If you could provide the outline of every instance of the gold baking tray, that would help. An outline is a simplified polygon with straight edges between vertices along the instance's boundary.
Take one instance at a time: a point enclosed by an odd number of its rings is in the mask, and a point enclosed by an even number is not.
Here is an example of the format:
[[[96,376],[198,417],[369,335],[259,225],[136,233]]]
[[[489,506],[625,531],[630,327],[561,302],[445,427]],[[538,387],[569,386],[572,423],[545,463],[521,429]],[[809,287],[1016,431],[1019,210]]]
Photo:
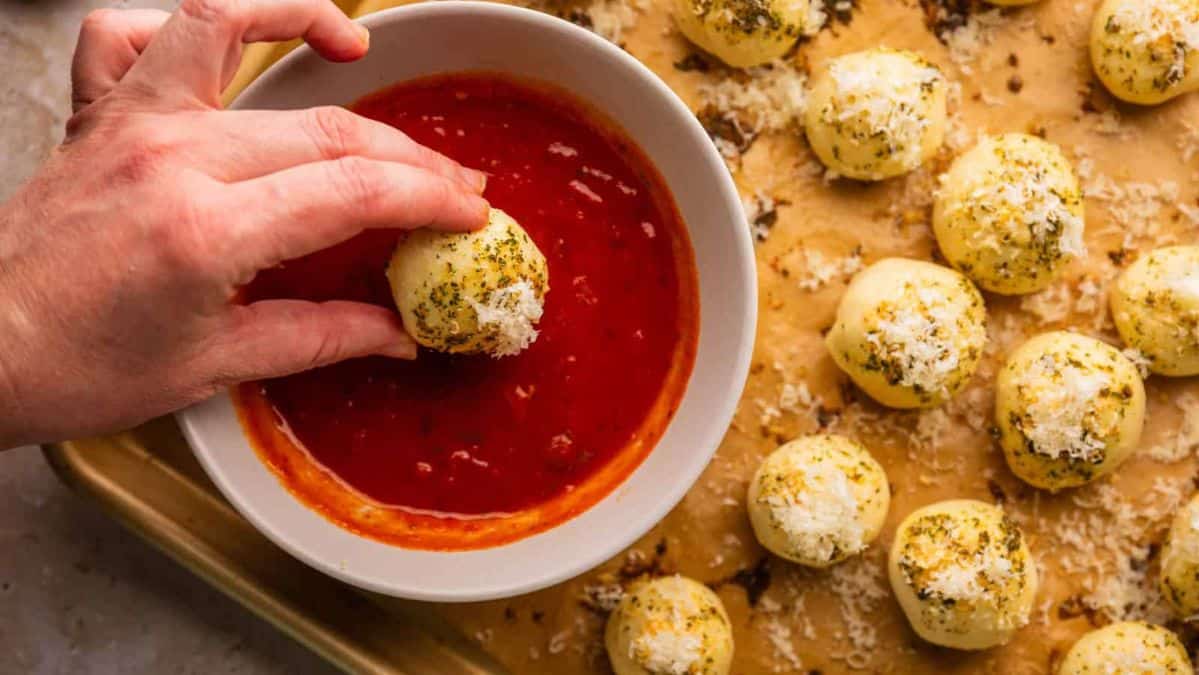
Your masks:
[[[1094,81],[1087,55],[1088,26],[1098,0],[1049,0],[1005,11],[958,0],[832,0],[853,10],[810,39],[784,65],[802,71],[839,54],[879,44],[914,50],[934,62],[955,83],[954,128],[946,148],[924,168],[898,179],[868,186],[827,179],[793,126],[744,137],[746,110],[708,120],[725,145],[739,147],[729,164],[758,224],[759,321],[754,363],[737,415],[712,464],[679,506],[628,552],[573,580],[517,599],[460,605],[411,604],[358,592],[305,567],[269,543],[223,501],[203,474],[171,420],[161,420],[116,437],[48,446],[47,456],[63,478],[181,563],[348,671],[387,673],[497,673],[496,660],[519,675],[602,675],[610,673],[601,643],[606,607],[619,587],[645,574],[682,573],[715,588],[729,613],[736,643],[736,675],[769,673],[995,675],[1047,675],[1081,633],[1113,620],[1170,618],[1156,586],[1160,547],[1171,517],[1199,485],[1199,378],[1148,379],[1148,424],[1138,452],[1109,479],[1055,495],[1030,489],[1009,472],[990,434],[994,377],[1007,354],[1028,336],[1068,328],[1117,342],[1106,307],[1106,290],[1127,263],[1154,246],[1195,241],[1199,214],[1199,93],[1149,110],[1119,105]],[[987,297],[990,343],[977,377],[949,406],[919,413],[882,410],[856,393],[830,360],[822,340],[854,266],[890,256],[936,259],[929,219],[936,178],[980,133],[1031,132],[1065,148],[1087,186],[1087,259],[1071,265],[1060,283],[1026,298]],[[937,649],[915,638],[887,586],[885,554],[899,520],[919,506],[950,497],[1000,502],[1025,531],[1043,577],[1032,621],[1005,647],[970,654]],[[892,508],[882,535],[864,554],[826,571],[806,570],[767,555],[753,538],[745,511],[745,488],[762,457],[784,440],[816,430],[848,434],[864,443],[886,469],[892,485]],[[525,4],[552,5],[631,9],[637,20],[621,29],[621,43],[704,117],[709,99],[736,98],[735,82],[776,72],[736,73],[697,58],[670,26],[667,0],[524,0]],[[290,46],[252,46],[230,91],[230,96]],[[338,0],[347,13],[360,14],[394,4],[396,0]],[[1171,621],[1194,653],[1199,653],[1199,626]],[[970,22],[944,8],[974,9]]]
[[[441,621],[426,605],[381,598],[349,587],[302,564],[262,536],[226,502],[198,464],[172,418],[162,418],[117,436],[65,442],[42,447],[47,461],[65,483],[160,550],[238,602],[347,672],[387,675],[422,675],[430,672],[451,675],[498,675],[507,671]]]

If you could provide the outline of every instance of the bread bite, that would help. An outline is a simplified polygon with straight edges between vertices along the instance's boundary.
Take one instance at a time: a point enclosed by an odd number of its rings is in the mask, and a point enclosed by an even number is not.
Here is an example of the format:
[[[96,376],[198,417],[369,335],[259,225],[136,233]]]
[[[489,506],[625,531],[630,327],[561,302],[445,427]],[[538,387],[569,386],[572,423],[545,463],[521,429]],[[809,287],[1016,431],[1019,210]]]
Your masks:
[[[727,675],[730,671],[734,648],[730,622],[720,599],[707,587],[693,580],[677,575],[637,583],[624,596],[608,619],[605,632],[605,646],[615,675]]]
[[[763,64],[780,57],[790,49],[807,28],[812,16],[811,0],[674,0],[673,16],[680,31],[693,43],[731,66],[744,68]]]
[[[763,461],[750,483],[747,505],[752,527],[759,542],[776,555],[806,566],[824,568],[861,552],[877,537],[883,525],[890,504],[890,491],[885,471],[864,446],[850,439],[835,435],[811,435],[783,444]]]
[[[1162,549],[1159,585],[1162,595],[1169,603],[1177,616],[1186,621],[1194,620],[1199,614],[1199,494],[1181,508],[1173,519]]]
[[[923,261],[895,258],[880,260],[855,276],[838,305],[836,320],[825,340],[832,359],[862,390],[883,405],[902,409],[936,407],[965,387],[977,367],[986,343],[985,308],[981,294],[967,278],[951,269]]]
[[[1057,675],[1142,675],[1150,673],[1165,675],[1189,675],[1193,673],[1191,662],[1184,646],[1173,632],[1163,627],[1142,622],[1117,622],[1087,633],[1072,646],[1059,666]]]
[[[1050,332],[1030,339],[1011,354],[997,377],[995,419],[1007,463],[1016,476],[1037,487],[1054,490],[1086,484],[1114,470],[1132,454],[1141,438],[1146,402],[1144,386],[1135,365],[1114,347],[1092,338],[1069,332]]]
[[[816,75],[809,92],[805,118],[806,135],[813,150],[830,172],[858,180],[877,181],[911,172],[936,153],[943,144],[947,127],[947,84],[943,75],[934,65],[915,53],[885,48],[878,48],[833,58]]]
[[[1091,30],[1090,53],[1094,71],[1105,86],[1114,96],[1128,102],[1147,105],[1158,104],[1199,87],[1199,0],[1105,0],[1095,14]]]
[[[502,211],[491,208],[487,226],[474,232],[447,232],[423,229],[410,232],[396,247],[387,270],[392,292],[407,332],[421,345],[439,351],[464,354],[485,353],[495,357],[514,355],[528,347],[539,336],[535,326],[542,316],[544,298],[549,289],[546,258],[518,223]]]
[[[1110,300],[1113,319],[1123,341],[1147,359],[1149,370],[1160,375],[1173,376],[1199,375],[1199,246],[1175,246],[1157,249],[1141,257],[1126,269],[1116,282]]]
[[[903,521],[897,530],[889,558],[889,578],[894,593],[915,632],[930,643],[957,649],[978,650],[1005,644],[1017,630],[1028,623],[1038,584],[1037,568],[1020,529],[999,507],[974,500],[952,500],[936,503],[916,510]]]
[[[956,159],[943,177],[934,202],[933,223],[938,246],[949,263],[986,290],[1003,294],[1022,294],[1040,291],[1057,279],[1067,263],[1085,255],[1083,194],[1073,168],[1057,146],[1023,133],[986,138]]]

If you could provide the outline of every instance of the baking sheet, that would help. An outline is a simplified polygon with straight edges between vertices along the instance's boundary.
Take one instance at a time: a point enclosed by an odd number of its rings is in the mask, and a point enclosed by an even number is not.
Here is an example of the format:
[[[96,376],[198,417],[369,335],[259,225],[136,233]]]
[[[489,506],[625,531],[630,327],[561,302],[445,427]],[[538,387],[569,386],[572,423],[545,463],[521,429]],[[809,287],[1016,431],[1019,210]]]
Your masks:
[[[164,418],[116,436],[72,441],[43,447],[45,458],[64,482],[159,549],[272,624],[348,672],[399,675],[442,673],[453,675],[499,675],[507,671],[421,604],[389,600],[386,608],[375,603],[375,596],[355,590],[302,564],[268,541],[231,507],[205,475],[172,419]]]
[[[65,444],[47,452],[64,476],[187,565],[350,670],[392,672],[489,672],[484,651],[514,674],[605,673],[601,634],[605,613],[622,584],[642,574],[684,573],[716,587],[733,620],[738,672],[1047,673],[1082,631],[1118,618],[1169,619],[1154,589],[1158,547],[1173,510],[1194,492],[1199,426],[1199,388],[1193,380],[1148,379],[1149,415],[1141,450],[1112,479],[1055,496],[1033,490],[1011,477],[989,433],[993,375],[1006,353],[1037,331],[1068,327],[1113,341],[1104,290],[1123,265],[1158,243],[1196,241],[1199,134],[1194,130],[1199,97],[1189,96],[1150,110],[1115,105],[1091,77],[1085,44],[1095,0],[1045,0],[1031,7],[999,11],[969,1],[860,0],[786,59],[800,72],[828,57],[879,44],[920,51],[957,83],[950,144],[934,162],[908,177],[870,186],[825,178],[795,128],[772,130],[749,141],[753,112],[704,111],[713,129],[745,150],[729,162],[763,239],[756,247],[761,288],[758,341],[751,378],[735,420],[713,463],[677,509],[626,553],[578,579],[519,599],[433,607],[360,596],[290,560],[239,520],[207,484],[168,421],[120,437]],[[1063,282],[1029,299],[987,297],[991,346],[971,387],[943,409],[924,413],[885,412],[848,386],[825,353],[820,340],[853,268],[892,254],[936,260],[928,219],[935,176],[981,132],[1033,132],[1061,145],[1079,167],[1087,187],[1088,260],[1071,265]],[[898,520],[920,505],[955,496],[1000,501],[1025,529],[1044,579],[1032,621],[1007,647],[972,655],[934,648],[915,639],[886,586],[884,554]],[[887,529],[865,555],[825,572],[811,572],[767,556],[754,540],[744,511],[744,488],[761,458],[782,441],[821,428],[855,436],[872,449],[888,472],[894,495]],[[703,86],[746,77],[697,58],[670,26],[662,0],[633,5],[596,0],[579,5],[545,7],[606,32],[659,74],[698,112],[712,99]],[[266,46],[249,49],[238,83],[247,81],[286,49]],[[1194,652],[1195,631],[1171,622]]]

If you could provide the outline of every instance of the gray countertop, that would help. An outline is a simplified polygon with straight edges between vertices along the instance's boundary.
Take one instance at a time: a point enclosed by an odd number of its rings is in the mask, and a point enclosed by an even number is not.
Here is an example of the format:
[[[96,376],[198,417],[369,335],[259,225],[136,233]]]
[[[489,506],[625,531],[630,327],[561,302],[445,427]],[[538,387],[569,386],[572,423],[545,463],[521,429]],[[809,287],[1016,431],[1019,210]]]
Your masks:
[[[35,448],[23,448],[0,453],[0,673],[71,674],[205,673],[330,673],[332,668],[135,537],[58,482]],[[112,4],[103,0],[0,0],[0,200],[7,198],[60,139],[69,108],[69,63],[80,20],[90,9]],[[135,4],[172,9],[174,2],[151,0]]]

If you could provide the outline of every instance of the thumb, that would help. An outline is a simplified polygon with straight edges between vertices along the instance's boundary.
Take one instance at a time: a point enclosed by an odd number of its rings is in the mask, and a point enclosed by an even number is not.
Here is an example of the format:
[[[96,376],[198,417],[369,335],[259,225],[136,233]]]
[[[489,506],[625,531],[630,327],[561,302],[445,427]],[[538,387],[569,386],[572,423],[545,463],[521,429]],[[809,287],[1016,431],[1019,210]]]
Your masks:
[[[121,80],[169,16],[166,12],[152,9],[132,9],[126,10],[100,9],[89,13],[82,23],[71,70],[73,111],[77,112],[108,92]]]
[[[210,358],[216,361],[209,366],[225,380],[234,382],[283,376],[353,358],[375,355],[406,359],[416,358],[416,344],[404,330],[395,311],[375,305],[346,301],[312,302],[296,300],[265,300],[234,308],[233,325]]]

